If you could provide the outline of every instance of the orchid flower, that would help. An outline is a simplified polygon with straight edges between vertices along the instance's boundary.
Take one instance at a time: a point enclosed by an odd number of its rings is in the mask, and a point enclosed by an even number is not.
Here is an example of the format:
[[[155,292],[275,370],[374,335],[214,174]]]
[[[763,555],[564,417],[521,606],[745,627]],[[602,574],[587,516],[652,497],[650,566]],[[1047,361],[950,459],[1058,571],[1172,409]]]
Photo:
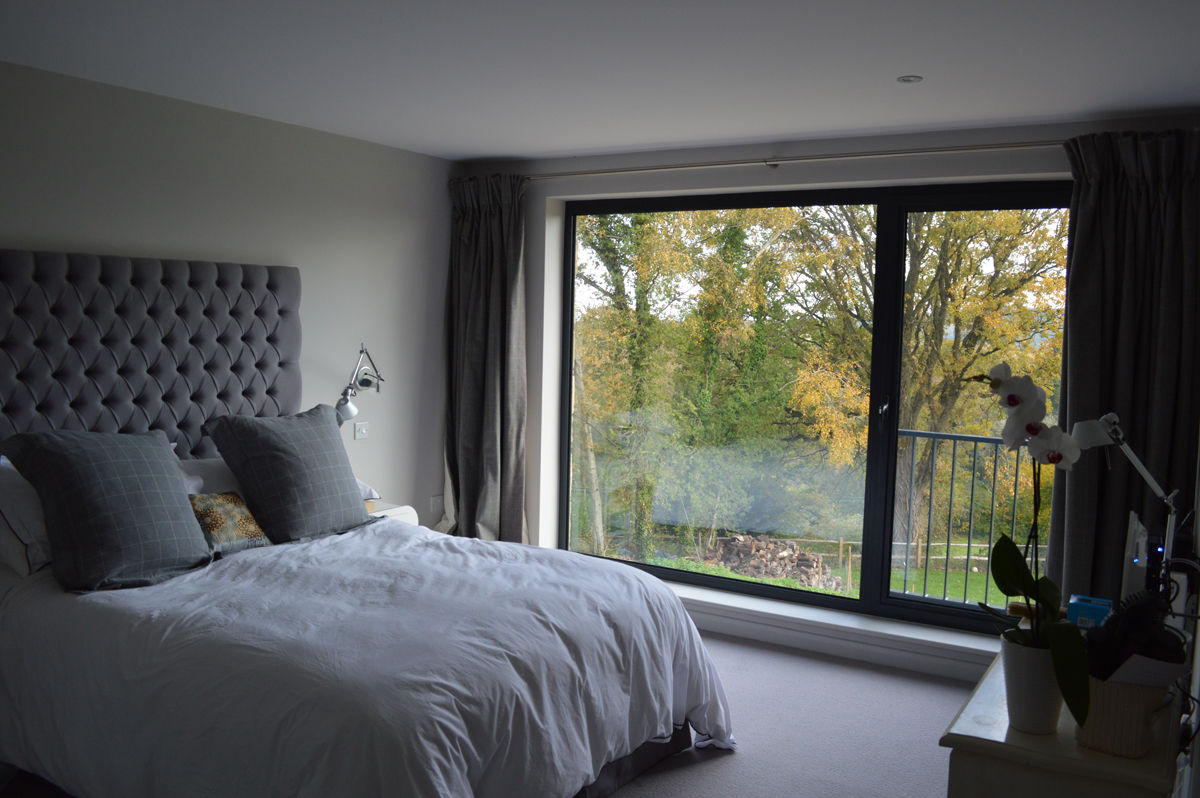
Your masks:
[[[1038,421],[1046,414],[1046,395],[1043,389],[1037,386],[1028,375],[1003,380],[994,390],[999,396],[1001,405],[1008,414],[1019,413],[1028,421]]]
[[[1001,384],[1011,379],[1011,369],[1006,362],[1001,362],[989,371],[988,377],[992,390],[996,391]]]
[[[1068,471],[1079,458],[1081,453],[1080,445],[1069,435],[1056,425],[1051,427],[1045,428],[1035,436],[1030,438],[1028,442],[1028,449],[1031,456],[1040,463],[1054,466]]]
[[[1001,434],[1002,440],[1010,451],[1014,451],[1028,440],[1036,436],[1046,429],[1042,421],[1044,412],[1040,415],[1032,412],[1015,412],[1009,415]]]

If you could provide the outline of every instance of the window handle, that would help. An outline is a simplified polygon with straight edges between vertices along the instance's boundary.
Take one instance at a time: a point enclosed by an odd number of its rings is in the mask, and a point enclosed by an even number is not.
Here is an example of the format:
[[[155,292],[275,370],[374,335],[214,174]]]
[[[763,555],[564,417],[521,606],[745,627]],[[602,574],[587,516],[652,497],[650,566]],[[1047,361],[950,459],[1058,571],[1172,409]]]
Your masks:
[[[885,415],[890,407],[890,403],[888,401],[884,401],[877,409],[877,414],[881,417]]]

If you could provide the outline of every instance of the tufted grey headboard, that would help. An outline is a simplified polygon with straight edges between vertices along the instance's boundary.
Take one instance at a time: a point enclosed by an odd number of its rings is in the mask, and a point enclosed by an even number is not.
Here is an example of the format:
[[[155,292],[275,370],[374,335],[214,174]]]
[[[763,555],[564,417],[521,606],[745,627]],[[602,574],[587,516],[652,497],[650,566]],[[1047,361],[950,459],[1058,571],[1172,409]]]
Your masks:
[[[271,416],[297,412],[300,399],[300,275],[293,267],[0,250],[0,439],[17,432],[52,429],[136,432],[162,428],[183,457],[215,457],[215,445],[199,431],[209,417],[228,414]]]

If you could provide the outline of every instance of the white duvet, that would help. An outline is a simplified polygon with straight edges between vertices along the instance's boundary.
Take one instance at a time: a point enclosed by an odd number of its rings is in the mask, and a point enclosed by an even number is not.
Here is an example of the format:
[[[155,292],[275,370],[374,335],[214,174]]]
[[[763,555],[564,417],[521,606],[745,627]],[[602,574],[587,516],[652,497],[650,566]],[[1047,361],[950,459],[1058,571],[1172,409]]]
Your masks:
[[[689,720],[701,741],[732,747],[728,709],[719,678],[691,621],[672,592],[656,579],[626,565],[559,551],[450,537],[390,518],[340,536],[250,550],[152,587],[78,595],[63,593],[47,571],[23,580],[0,598],[0,760],[46,776],[80,798],[281,796],[442,798],[448,796],[571,796],[595,779],[602,766]]]

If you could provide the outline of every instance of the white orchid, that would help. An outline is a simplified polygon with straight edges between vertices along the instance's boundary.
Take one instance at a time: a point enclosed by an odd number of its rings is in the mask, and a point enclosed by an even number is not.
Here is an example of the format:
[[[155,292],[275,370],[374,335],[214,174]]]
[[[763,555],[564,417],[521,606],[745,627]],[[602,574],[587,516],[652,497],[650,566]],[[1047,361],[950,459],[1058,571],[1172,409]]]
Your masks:
[[[988,376],[988,381],[990,382],[992,390],[996,391],[1000,385],[1011,378],[1011,369],[1006,362],[1001,362],[990,370]]]
[[[1003,441],[1010,451],[1016,450],[1028,440],[1041,433],[1045,428],[1040,416],[1033,420],[1024,413],[1014,412],[1008,416],[1001,435]]]
[[[1058,427],[1045,425],[1046,395],[1029,376],[1013,377],[1007,363],[1000,363],[987,373],[968,377],[971,381],[987,382],[1008,414],[1001,438],[1013,451],[1026,444],[1032,461],[1032,515],[1028,538],[1023,552],[1010,536],[1002,533],[992,547],[990,565],[997,588],[1007,597],[1022,599],[1030,627],[1022,628],[1017,620],[979,601],[979,606],[995,616],[1002,624],[1004,638],[1017,644],[1049,649],[1057,681],[1065,702],[1080,725],[1086,722],[1089,703],[1089,689],[1086,648],[1083,637],[1074,623],[1060,616],[1061,592],[1052,579],[1039,575],[1038,528],[1041,505],[1041,477],[1043,464],[1068,469],[1081,456],[1078,443]]]
[[[1044,417],[1046,412],[1046,395],[1043,389],[1036,385],[1028,374],[1018,377],[1012,377],[1000,383],[994,390],[999,396],[1001,405],[1008,414],[1020,413],[1022,417],[1029,421],[1037,421]]]
[[[1044,429],[1028,441],[1028,449],[1031,457],[1040,463],[1054,466],[1068,471],[1079,458],[1081,453],[1080,445],[1070,436],[1056,425]]]
[[[1012,451],[1027,443],[1031,455],[1037,462],[1067,469],[1079,458],[1080,448],[1075,440],[1056,426],[1048,427],[1043,423],[1047,408],[1045,391],[1034,383],[1029,375],[1014,377],[1010,367],[1005,361],[991,368],[987,376],[981,375],[969,378],[976,381],[987,382],[1008,416],[1001,434],[1004,444]]]

